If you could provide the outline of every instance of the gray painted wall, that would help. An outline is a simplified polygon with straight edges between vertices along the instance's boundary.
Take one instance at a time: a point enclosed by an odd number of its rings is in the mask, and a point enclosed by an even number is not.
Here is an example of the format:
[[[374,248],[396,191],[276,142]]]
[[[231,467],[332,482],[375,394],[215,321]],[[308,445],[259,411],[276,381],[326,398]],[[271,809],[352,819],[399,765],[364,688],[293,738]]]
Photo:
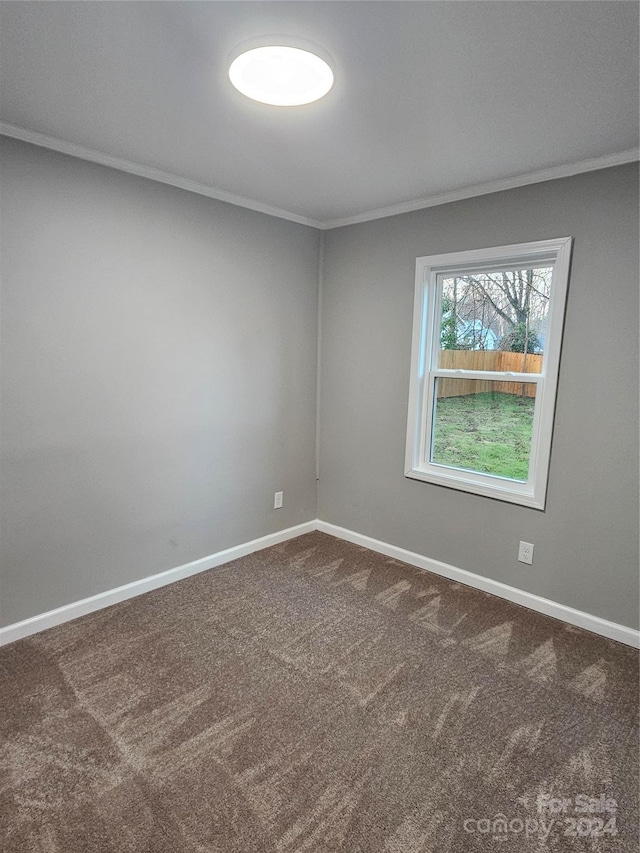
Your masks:
[[[320,433],[321,460],[318,505],[319,518],[629,626],[638,626],[638,174],[635,164],[460,202],[327,232],[324,264]],[[403,476],[410,359],[415,258],[419,256],[567,236],[575,237],[546,511],[542,512],[408,479]],[[516,561],[520,539],[535,543],[535,565],[530,568]]]
[[[0,139],[2,174],[2,481],[1,626],[316,517],[314,466],[318,233],[310,229],[6,139]],[[637,625],[638,577],[638,213],[637,166],[626,166],[340,229],[325,233],[319,501],[318,517],[627,625]],[[544,513],[407,479],[403,476],[415,260],[416,256],[560,236],[575,237],[547,508]],[[531,569],[515,561],[519,539],[536,543],[535,564]],[[273,491],[285,488],[285,509],[272,511]]]
[[[318,231],[9,140],[2,138],[2,459],[3,507],[0,624],[4,625],[316,517],[315,422]],[[273,492],[284,488],[285,508],[273,511]]]

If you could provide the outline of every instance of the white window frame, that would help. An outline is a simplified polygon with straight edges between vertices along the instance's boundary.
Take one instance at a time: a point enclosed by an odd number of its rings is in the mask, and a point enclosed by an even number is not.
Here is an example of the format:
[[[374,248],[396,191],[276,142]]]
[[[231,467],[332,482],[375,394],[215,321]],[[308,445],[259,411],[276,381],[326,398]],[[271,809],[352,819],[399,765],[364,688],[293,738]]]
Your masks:
[[[417,258],[416,270],[410,390],[404,476],[541,510],[545,508],[559,366],[572,243],[572,237]],[[553,266],[544,356],[541,373],[500,372],[438,368],[438,360],[442,288],[437,284],[442,276],[500,269],[526,268]],[[439,378],[482,379],[532,383],[536,385],[535,403],[528,477],[526,482],[459,469],[430,462],[435,380]]]

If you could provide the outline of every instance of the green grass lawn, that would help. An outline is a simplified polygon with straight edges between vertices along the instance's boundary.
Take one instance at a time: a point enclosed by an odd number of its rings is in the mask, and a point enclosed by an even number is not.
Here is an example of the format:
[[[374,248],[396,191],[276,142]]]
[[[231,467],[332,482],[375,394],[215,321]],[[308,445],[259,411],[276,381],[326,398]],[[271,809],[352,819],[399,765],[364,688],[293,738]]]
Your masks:
[[[482,393],[474,395],[444,398],[437,401],[432,458],[432,462],[522,481],[527,479],[535,399],[504,393]]]

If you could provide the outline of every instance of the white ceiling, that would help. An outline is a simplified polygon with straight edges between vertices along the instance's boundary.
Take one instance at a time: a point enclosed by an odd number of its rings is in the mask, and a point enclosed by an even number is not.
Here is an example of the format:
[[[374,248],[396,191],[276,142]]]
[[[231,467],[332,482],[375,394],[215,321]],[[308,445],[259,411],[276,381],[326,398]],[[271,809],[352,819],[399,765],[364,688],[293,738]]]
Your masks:
[[[1,131],[252,207],[324,227],[490,190],[636,158],[638,142],[638,2],[494,2],[487,0],[472,2],[234,2],[0,2],[1,54]],[[227,59],[238,43],[266,34],[282,34],[316,42],[333,58],[337,84],[327,97],[313,105],[276,109],[249,101],[233,89],[227,79]]]

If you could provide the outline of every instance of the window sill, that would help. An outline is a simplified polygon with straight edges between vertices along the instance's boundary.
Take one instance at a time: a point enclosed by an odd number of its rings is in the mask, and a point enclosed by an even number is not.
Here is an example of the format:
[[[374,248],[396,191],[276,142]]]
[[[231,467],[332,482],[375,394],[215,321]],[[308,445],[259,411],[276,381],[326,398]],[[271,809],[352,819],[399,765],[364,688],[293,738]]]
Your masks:
[[[545,501],[531,491],[531,487],[526,484],[511,483],[506,480],[504,486],[492,479],[492,483],[482,482],[483,475],[474,475],[470,473],[469,478],[462,472],[453,475],[421,469],[413,468],[404,472],[407,478],[414,479],[452,489],[516,504],[541,511],[545,510]]]

